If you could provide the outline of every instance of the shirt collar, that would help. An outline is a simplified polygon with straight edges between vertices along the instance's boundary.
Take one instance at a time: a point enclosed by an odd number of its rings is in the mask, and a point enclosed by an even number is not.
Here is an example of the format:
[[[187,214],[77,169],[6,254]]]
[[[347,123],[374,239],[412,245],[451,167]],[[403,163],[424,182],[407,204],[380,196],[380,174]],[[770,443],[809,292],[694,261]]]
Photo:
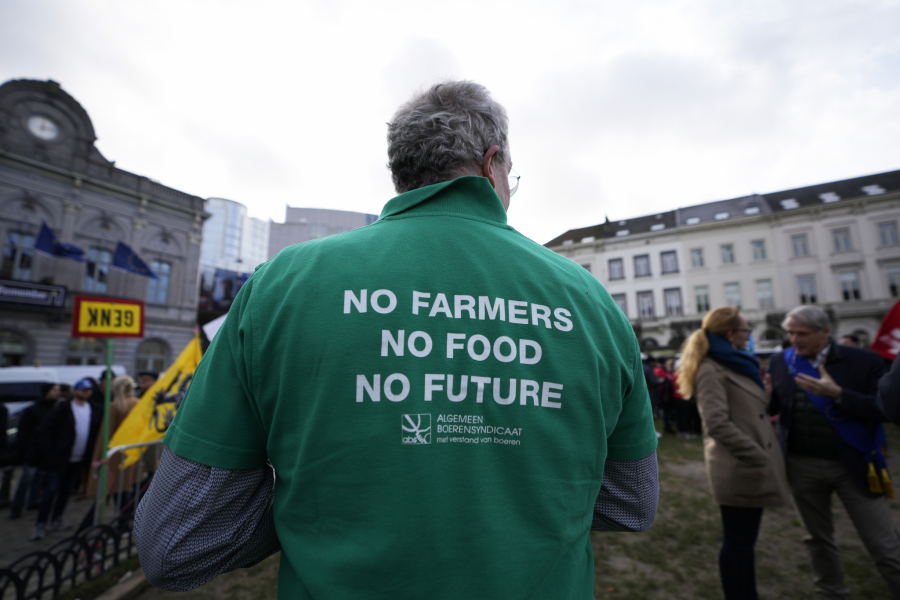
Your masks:
[[[814,368],[818,369],[818,367],[824,364],[826,360],[832,345],[830,341],[817,355],[814,362],[811,364]]]
[[[486,177],[465,176],[417,189],[392,198],[383,208],[379,220],[383,220],[398,217],[429,215],[447,215],[472,217],[506,226],[508,217],[501,201]]]

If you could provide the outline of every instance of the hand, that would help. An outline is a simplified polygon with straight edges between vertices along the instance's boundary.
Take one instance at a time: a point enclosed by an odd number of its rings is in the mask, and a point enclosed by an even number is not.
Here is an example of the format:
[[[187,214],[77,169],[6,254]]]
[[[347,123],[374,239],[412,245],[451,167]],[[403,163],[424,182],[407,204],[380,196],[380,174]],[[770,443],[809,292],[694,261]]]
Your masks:
[[[817,395],[839,399],[842,393],[842,388],[836,384],[827,372],[823,366],[819,366],[820,379],[816,379],[801,373],[795,378],[795,382],[804,390]]]
[[[771,398],[773,390],[773,386],[771,376],[768,372],[764,376],[764,385],[767,396]]]

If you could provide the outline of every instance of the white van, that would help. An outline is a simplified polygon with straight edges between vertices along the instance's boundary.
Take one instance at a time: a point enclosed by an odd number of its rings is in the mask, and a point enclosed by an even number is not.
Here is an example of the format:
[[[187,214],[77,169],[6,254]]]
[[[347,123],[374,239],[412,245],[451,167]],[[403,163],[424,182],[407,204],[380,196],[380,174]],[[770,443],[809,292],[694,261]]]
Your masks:
[[[46,383],[72,384],[85,377],[91,377],[98,381],[105,369],[105,365],[53,365],[40,367],[26,366],[20,366],[0,368],[0,401],[5,404],[9,412],[10,424],[17,423],[16,416],[35,401],[40,398],[42,385]],[[122,365],[112,365],[112,371],[116,376],[127,374],[126,368]],[[11,424],[10,429],[14,428]]]

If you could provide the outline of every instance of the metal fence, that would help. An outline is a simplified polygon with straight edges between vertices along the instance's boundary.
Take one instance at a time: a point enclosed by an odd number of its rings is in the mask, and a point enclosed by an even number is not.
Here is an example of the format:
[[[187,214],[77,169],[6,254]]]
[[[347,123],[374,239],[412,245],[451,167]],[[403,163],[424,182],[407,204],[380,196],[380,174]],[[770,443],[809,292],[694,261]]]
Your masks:
[[[101,497],[95,503],[95,525],[73,536],[60,540],[48,549],[29,553],[13,561],[6,568],[0,568],[0,600],[54,600],[63,592],[95,579],[124,561],[137,556],[132,531],[133,507],[137,506],[141,495],[149,484],[149,480],[142,482],[144,455],[148,447],[157,446],[163,441],[158,441],[114,447],[108,452],[109,456],[135,448],[141,450],[134,490],[122,490],[123,478],[119,477],[119,493],[108,495],[115,505],[106,523],[98,523]],[[96,464],[92,470],[92,476],[96,476],[100,466]]]

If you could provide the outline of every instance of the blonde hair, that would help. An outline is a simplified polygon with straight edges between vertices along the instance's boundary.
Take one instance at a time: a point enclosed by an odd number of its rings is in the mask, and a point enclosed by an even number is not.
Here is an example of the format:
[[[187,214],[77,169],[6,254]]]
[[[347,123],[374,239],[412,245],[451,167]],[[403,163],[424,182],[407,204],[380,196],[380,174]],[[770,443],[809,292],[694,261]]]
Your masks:
[[[701,328],[693,332],[682,345],[680,364],[678,371],[677,385],[680,393],[685,399],[693,396],[695,380],[701,362],[707,356],[709,349],[709,344],[706,333],[711,333],[725,338],[728,332],[741,328],[740,311],[737,307],[726,306],[718,308],[711,311],[704,317]]]
[[[112,384],[112,402],[115,402],[122,411],[127,411],[126,399],[132,396],[135,384],[134,380],[129,375],[122,375],[113,379]]]

